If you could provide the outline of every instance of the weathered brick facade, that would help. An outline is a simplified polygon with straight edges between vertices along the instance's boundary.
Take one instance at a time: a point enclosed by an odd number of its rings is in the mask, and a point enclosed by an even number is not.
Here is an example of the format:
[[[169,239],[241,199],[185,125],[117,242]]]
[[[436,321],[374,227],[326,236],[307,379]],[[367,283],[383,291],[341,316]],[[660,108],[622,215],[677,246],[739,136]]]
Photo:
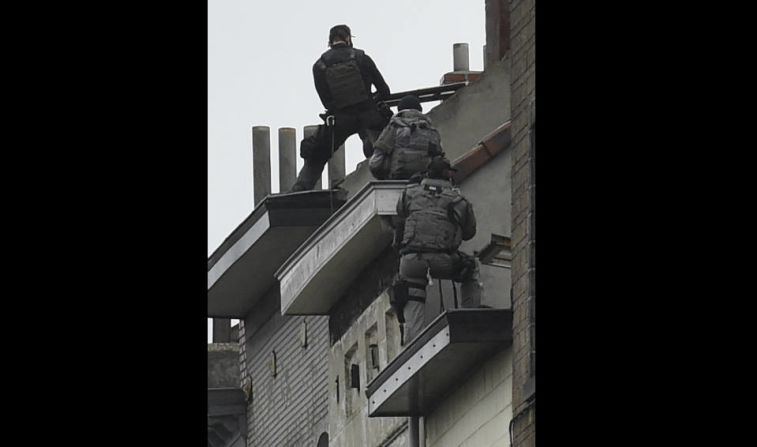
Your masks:
[[[510,0],[510,39],[512,70],[512,82],[511,89],[513,150],[512,195],[512,231],[513,253],[512,271],[514,320],[513,324],[514,338],[513,409],[514,418],[511,425],[514,447],[530,447],[535,445],[535,339],[534,335],[535,321],[535,229],[534,223],[535,187],[535,135],[531,135],[535,128],[535,0]]]

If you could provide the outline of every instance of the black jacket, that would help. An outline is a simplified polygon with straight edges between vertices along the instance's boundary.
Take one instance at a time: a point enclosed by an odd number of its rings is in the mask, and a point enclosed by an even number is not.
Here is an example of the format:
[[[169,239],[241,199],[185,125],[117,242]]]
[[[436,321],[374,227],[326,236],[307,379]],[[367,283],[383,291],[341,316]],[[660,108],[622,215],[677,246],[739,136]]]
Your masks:
[[[319,61],[323,60],[326,65],[347,61],[349,58],[351,48],[345,44],[337,43],[332,48],[325,52],[313,66],[313,74],[316,90],[325,108],[330,111],[334,110],[331,94],[326,80],[325,71]],[[390,95],[390,90],[376,66],[374,62],[368,55],[363,53],[361,57],[358,57],[358,64],[367,92],[371,92],[371,85],[376,86],[377,94],[374,99],[381,100]]]

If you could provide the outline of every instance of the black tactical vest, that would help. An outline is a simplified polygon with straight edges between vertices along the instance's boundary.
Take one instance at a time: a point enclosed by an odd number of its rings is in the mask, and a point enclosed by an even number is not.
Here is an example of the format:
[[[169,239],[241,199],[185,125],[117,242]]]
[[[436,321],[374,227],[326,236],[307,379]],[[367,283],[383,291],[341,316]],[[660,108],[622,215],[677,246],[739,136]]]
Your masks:
[[[408,215],[405,224],[402,244],[403,248],[411,250],[435,252],[451,252],[457,250],[462,241],[460,227],[454,220],[452,208],[455,204],[463,199],[457,190],[447,187],[440,186],[434,182],[424,182],[420,184],[409,186],[405,192],[405,197]]]
[[[322,57],[320,62],[325,70],[325,76],[332,98],[335,108],[340,109],[367,101],[370,97],[367,91],[359,68],[358,59],[359,55],[357,50],[350,48],[350,58],[346,61],[327,65]]]

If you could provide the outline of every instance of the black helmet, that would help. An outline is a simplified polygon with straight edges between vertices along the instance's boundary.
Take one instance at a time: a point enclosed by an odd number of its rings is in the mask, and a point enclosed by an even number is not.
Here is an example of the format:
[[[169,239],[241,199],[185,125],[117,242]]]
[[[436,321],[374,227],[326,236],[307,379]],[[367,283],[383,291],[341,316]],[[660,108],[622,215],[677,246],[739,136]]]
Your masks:
[[[329,44],[333,43],[333,42],[337,36],[348,43],[351,43],[351,31],[349,27],[344,24],[339,24],[341,25],[336,25],[331,28],[329,32]]]
[[[418,97],[413,95],[409,95],[402,97],[398,104],[398,112],[407,109],[413,109],[418,111],[422,111],[422,107],[420,101]]]

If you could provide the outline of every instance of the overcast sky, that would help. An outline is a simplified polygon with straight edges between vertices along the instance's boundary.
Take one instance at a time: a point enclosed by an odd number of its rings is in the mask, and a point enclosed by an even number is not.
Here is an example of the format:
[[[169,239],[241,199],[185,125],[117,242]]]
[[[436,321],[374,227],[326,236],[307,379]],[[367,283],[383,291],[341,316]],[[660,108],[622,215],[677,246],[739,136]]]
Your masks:
[[[392,92],[437,86],[443,74],[452,71],[452,45],[463,41],[469,44],[470,70],[483,70],[483,47],[485,40],[485,0],[319,0],[262,1],[246,0],[208,0],[208,256],[212,253],[253,209],[251,126],[269,126],[271,138],[272,193],[279,192],[278,165],[278,127],[296,128],[298,152],[303,126],[321,123],[318,114],[324,111],[313,85],[312,64],[327,49],[328,31],[335,24],[347,24],[352,30],[354,46],[365,51],[374,60]],[[353,136],[346,143],[346,171],[350,173],[363,158],[359,137]],[[298,172],[302,165],[302,159],[298,159]]]

